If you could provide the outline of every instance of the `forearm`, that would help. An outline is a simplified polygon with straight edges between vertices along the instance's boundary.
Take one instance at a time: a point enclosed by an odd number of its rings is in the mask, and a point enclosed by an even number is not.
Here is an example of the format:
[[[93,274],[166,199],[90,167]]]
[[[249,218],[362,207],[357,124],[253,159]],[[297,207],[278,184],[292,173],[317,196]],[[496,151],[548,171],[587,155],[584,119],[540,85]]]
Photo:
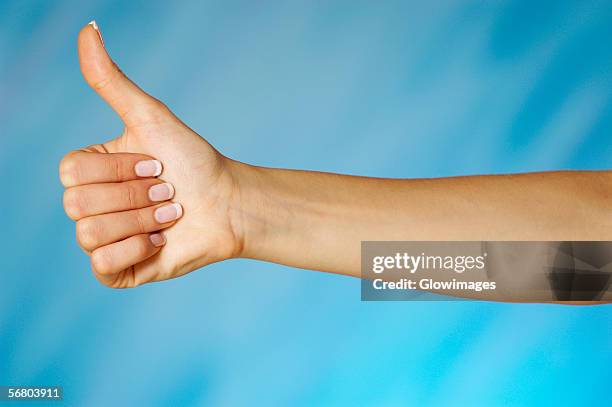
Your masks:
[[[236,204],[243,244],[241,256],[304,268],[360,276],[360,241],[368,240],[612,240],[612,218],[609,214],[612,179],[608,172],[555,172],[512,175],[460,177],[433,179],[382,179],[313,172],[263,168],[234,163],[233,167],[239,190]]]

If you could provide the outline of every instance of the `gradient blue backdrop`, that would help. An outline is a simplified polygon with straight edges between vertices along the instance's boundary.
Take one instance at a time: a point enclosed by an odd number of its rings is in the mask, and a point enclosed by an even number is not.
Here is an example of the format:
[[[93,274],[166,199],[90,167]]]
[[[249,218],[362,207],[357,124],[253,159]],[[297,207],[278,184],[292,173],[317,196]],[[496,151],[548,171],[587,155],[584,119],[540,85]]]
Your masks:
[[[80,27],[96,17],[111,53],[124,71],[173,110],[227,156],[255,164],[394,177],[415,177],[570,168],[612,168],[612,7],[609,1],[290,2],[188,1],[44,1],[0,0],[0,168],[2,172],[0,255],[0,385],[64,385],[67,405],[103,406],[120,405],[304,406],[323,405],[358,406],[453,405],[466,406],[611,404],[612,348],[612,308],[453,302],[361,303],[358,280],[249,261],[231,261],[214,265],[183,278],[120,292],[98,285],[74,239],[74,225],[63,213],[56,165],[67,151],[111,138],[121,131],[121,123],[83,82],[77,65],[76,36]]]

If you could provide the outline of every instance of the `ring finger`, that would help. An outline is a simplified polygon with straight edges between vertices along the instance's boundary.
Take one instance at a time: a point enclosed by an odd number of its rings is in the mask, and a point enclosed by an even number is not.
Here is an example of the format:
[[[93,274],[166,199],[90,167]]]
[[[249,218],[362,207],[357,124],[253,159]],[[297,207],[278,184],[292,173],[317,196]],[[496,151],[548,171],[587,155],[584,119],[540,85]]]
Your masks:
[[[138,234],[148,233],[160,230],[171,226],[175,221],[181,217],[183,213],[182,207],[179,203],[163,204],[134,210],[104,214],[84,218],[76,222],[76,228],[77,240],[83,249],[90,252],[98,248]]]

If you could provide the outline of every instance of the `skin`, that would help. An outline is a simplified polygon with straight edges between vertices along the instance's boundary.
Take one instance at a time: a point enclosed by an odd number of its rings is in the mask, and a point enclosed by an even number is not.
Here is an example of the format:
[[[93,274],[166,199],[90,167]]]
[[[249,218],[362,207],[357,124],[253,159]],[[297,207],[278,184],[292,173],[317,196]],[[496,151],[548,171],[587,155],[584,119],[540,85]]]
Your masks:
[[[211,263],[237,257],[257,259],[303,268],[360,277],[360,241],[369,240],[610,240],[612,227],[610,211],[612,176],[608,171],[597,172],[575,171],[430,179],[382,179],[313,172],[255,167],[226,158],[179,119],[162,103],[144,92],[126,77],[111,60],[98,32],[89,24],[79,32],[78,45],[80,66],[87,83],[114,109],[125,124],[124,132],[112,141],[68,153],[60,163],[60,178],[65,187],[64,206],[69,216],[76,221],[77,240],[91,258],[93,272],[102,284],[116,288],[126,288],[177,277]],[[171,222],[158,224],[153,215],[154,209],[171,202],[152,202],[146,193],[151,186],[163,182],[171,183],[176,191],[171,201],[183,205],[183,217]],[[133,168],[138,161],[157,159],[164,165],[160,177],[138,177]],[[159,247],[154,245],[148,236],[161,232],[166,243]]]

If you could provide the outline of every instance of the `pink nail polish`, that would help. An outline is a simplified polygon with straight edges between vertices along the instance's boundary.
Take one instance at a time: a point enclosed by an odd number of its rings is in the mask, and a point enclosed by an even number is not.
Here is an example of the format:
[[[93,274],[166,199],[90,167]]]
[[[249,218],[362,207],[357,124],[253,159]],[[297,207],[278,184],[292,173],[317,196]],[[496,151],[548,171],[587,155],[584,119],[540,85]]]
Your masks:
[[[160,161],[156,160],[143,160],[145,161],[140,161],[135,164],[135,172],[137,176],[142,177],[156,177],[160,175],[162,171],[162,165]]]
[[[157,184],[150,187],[148,191],[148,195],[150,200],[155,202],[164,201],[170,199],[174,196],[174,187],[169,183],[164,183],[160,184]]]
[[[150,240],[154,246],[158,247],[163,246],[166,242],[165,238],[162,234],[158,233],[154,234],[151,234],[149,237]]]
[[[163,206],[155,210],[154,217],[158,223],[165,223],[173,221],[180,218],[183,214],[183,210],[181,205],[177,203],[172,204]]]

